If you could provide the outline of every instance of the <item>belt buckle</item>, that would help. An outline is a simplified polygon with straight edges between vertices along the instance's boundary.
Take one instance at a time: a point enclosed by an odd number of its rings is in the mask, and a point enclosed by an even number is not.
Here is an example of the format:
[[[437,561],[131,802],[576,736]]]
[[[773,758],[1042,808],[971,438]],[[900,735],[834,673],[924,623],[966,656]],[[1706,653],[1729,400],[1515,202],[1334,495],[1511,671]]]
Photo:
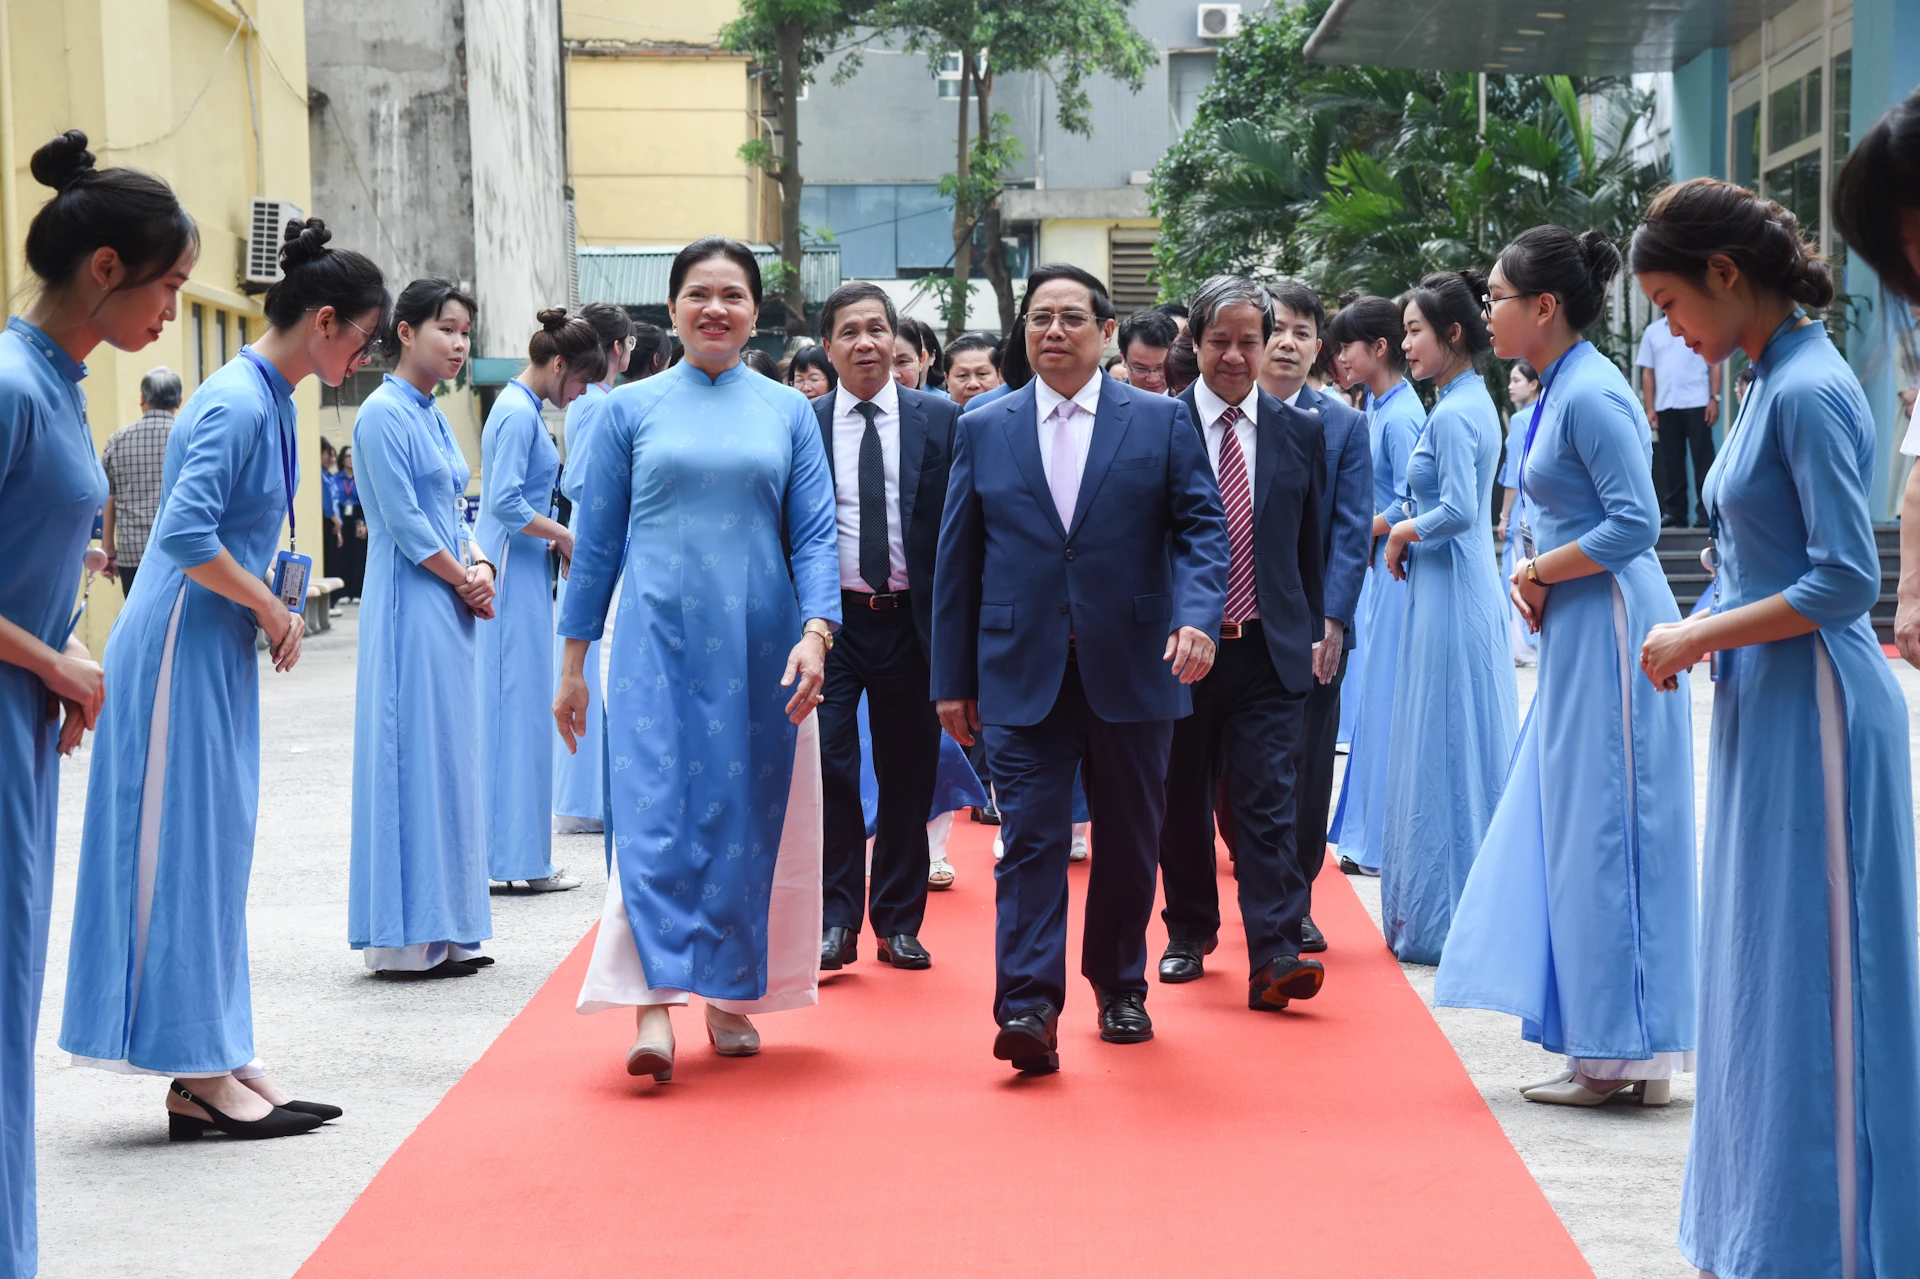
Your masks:
[[[1242,638],[1242,624],[1238,622],[1227,621],[1222,623],[1220,633],[1220,640],[1237,639]]]
[[[873,593],[868,600],[868,606],[871,611],[884,611],[896,607],[893,593]]]

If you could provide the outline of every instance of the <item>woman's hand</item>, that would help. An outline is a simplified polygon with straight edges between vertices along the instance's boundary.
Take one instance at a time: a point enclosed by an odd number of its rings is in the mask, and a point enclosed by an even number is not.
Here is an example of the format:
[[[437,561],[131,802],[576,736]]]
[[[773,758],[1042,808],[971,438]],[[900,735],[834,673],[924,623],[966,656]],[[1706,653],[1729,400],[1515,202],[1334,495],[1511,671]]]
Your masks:
[[[1655,687],[1664,691],[1675,691],[1678,687],[1677,675],[1705,658],[1708,652],[1699,639],[1691,620],[1658,624],[1650,628],[1642,647],[1640,661],[1643,672]]]
[[[1399,581],[1407,580],[1406,561],[1409,545],[1420,540],[1415,530],[1414,522],[1410,519],[1404,519],[1393,525],[1389,534],[1385,555],[1385,562],[1393,578]]]
[[[1510,578],[1511,585],[1510,598],[1526,622],[1531,633],[1538,633],[1541,629],[1544,607],[1548,594],[1548,585],[1537,582],[1527,576],[1527,569],[1535,561],[1527,560],[1519,563]]]
[[[791,651],[781,683],[783,687],[799,684],[785,709],[792,723],[800,725],[824,698],[820,691],[823,685],[826,650],[824,639],[816,632],[806,632]]]
[[[84,729],[93,728],[104,699],[104,672],[102,667],[91,659],[90,651],[77,639],[69,639],[63,650],[59,652],[41,673],[41,678],[51,697],[72,705],[82,718]]]
[[[571,531],[563,528],[556,536],[551,539],[549,544],[560,556],[560,571],[563,578],[569,576],[570,563],[574,553],[575,539]]]
[[[50,697],[49,716],[50,722],[57,711],[65,711],[56,745],[57,753],[62,756],[70,756],[78,746],[91,722],[87,717],[85,710],[78,702]]]
[[[492,565],[479,562],[467,568],[465,584],[455,588],[456,594],[475,617],[484,620],[493,618],[495,614],[492,604],[495,594]]]
[[[304,617],[291,611],[277,598],[273,598],[268,608],[254,610],[257,621],[269,638],[271,654],[276,671],[290,671],[299,658],[305,630]]]
[[[1503,543],[1507,540],[1508,532],[1508,520],[1503,517],[1495,526],[1493,535],[1496,543]]]
[[[586,733],[589,692],[583,673],[563,670],[553,707],[553,713],[558,731],[570,754],[576,754],[578,742]]]

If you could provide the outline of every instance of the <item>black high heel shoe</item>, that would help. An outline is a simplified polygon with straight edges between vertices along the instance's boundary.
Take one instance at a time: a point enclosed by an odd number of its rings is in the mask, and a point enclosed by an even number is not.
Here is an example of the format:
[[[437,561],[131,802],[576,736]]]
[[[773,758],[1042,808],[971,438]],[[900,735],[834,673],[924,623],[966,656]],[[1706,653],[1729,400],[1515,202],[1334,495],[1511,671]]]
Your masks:
[[[211,1119],[202,1120],[168,1110],[170,1142],[199,1140],[209,1126],[238,1139],[267,1139],[301,1134],[318,1127],[325,1120],[313,1114],[296,1112],[276,1105],[263,1120],[243,1121],[231,1118],[175,1081],[170,1086],[174,1094],[201,1107]]]
[[[343,1109],[329,1104],[295,1100],[279,1104],[280,1109],[318,1117],[323,1123],[341,1117],[344,1113]]]

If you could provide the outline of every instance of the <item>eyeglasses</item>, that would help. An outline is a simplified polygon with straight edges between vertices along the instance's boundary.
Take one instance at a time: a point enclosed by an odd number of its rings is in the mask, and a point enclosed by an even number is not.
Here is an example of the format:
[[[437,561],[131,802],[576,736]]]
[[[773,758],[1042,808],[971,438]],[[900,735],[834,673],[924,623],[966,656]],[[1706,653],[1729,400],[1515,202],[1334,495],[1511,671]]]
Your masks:
[[[349,317],[336,310],[335,317],[354,329],[366,339],[354,356],[355,362],[364,362],[369,358],[371,350],[377,339],[375,335],[356,323]],[[306,310],[311,313],[321,309],[317,307],[311,307]]]
[[[1029,312],[1025,318],[1030,329],[1044,334],[1057,323],[1064,333],[1073,334],[1083,331],[1095,318],[1087,312],[1072,310],[1056,312],[1042,310]]]
[[[1489,292],[1481,296],[1483,315],[1490,319],[1498,303],[1509,300],[1538,296],[1538,293],[1515,293],[1504,295],[1494,295]]]

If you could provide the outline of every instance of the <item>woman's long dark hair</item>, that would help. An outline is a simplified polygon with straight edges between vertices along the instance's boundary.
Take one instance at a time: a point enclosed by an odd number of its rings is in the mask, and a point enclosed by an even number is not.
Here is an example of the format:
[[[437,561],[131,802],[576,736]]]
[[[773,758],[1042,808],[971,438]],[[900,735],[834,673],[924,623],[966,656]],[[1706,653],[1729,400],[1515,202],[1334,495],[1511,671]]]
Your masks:
[[[1920,91],[1918,87],[1901,103],[1891,109],[1861,136],[1836,177],[1831,203],[1833,228],[1858,256],[1876,272],[1887,291],[1910,303],[1920,303],[1920,274],[1902,234],[1902,212],[1920,209]]]
[[[1633,271],[1674,274],[1693,281],[1704,280],[1711,256],[1727,257],[1754,284],[1807,306],[1823,308],[1832,302],[1836,291],[1829,267],[1803,235],[1796,215],[1777,203],[1718,179],[1698,178],[1666,188],[1655,198],[1631,245]]]

